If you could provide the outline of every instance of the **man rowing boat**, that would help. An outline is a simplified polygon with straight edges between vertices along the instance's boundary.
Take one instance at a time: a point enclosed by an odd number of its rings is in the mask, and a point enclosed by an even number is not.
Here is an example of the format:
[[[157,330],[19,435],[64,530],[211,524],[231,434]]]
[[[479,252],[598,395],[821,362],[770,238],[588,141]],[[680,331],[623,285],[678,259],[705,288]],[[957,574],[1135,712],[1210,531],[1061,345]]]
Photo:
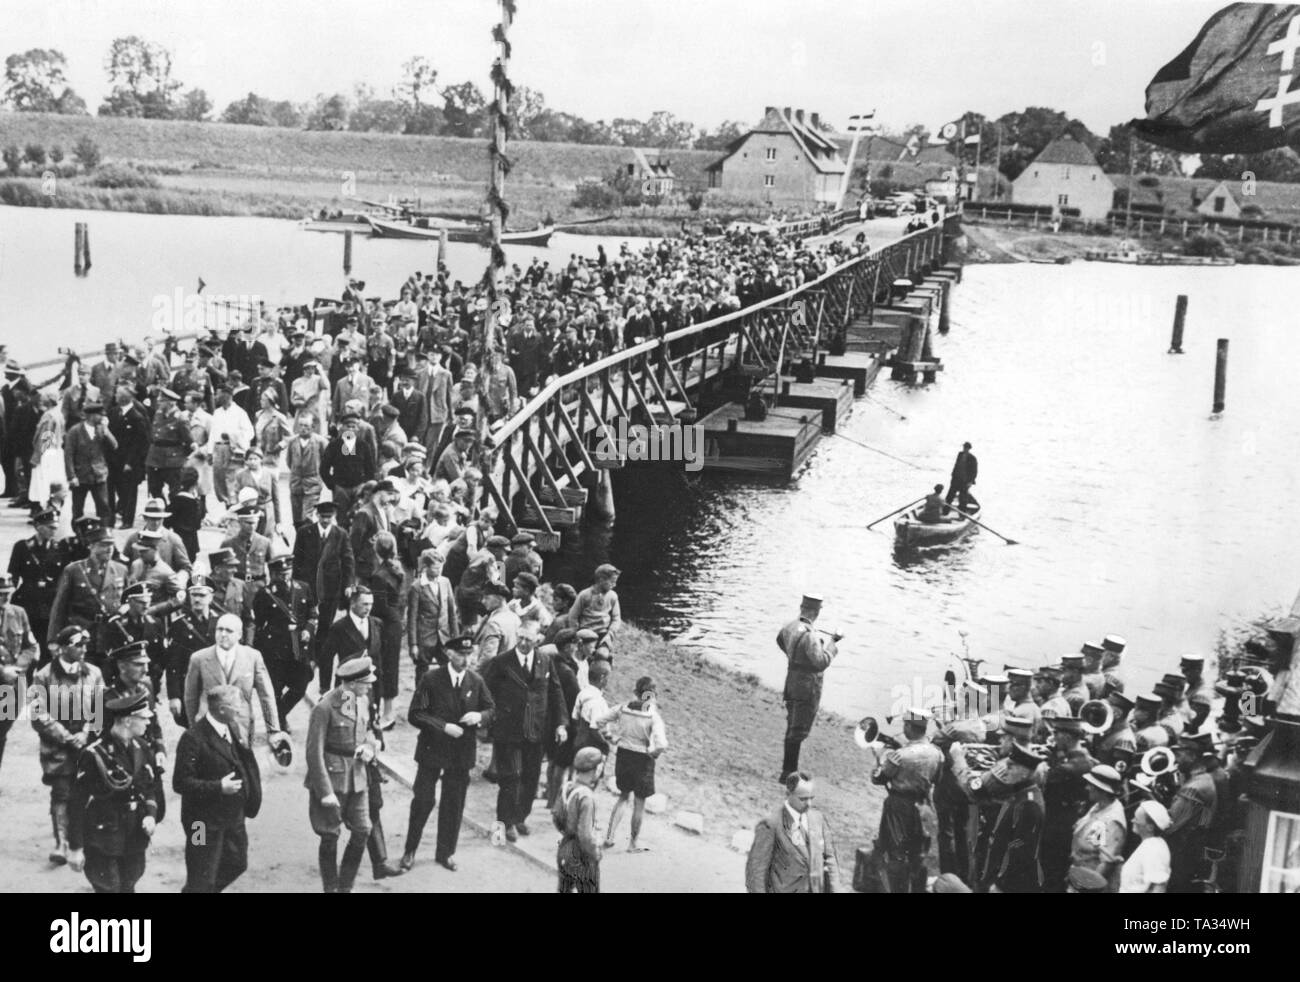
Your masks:
[[[938,524],[942,522],[946,506],[943,496],[944,484],[936,484],[932,493],[926,496],[919,516],[922,523],[931,524]]]

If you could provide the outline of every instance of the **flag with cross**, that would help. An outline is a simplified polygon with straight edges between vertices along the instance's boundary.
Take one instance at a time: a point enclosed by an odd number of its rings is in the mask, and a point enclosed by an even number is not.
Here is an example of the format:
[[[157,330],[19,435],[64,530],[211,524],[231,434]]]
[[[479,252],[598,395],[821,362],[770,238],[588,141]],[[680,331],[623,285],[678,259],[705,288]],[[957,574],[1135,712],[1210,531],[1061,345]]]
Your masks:
[[[1189,46],[1157,73],[1146,89],[1146,118],[1134,120],[1131,125],[1140,137],[1160,146],[1186,153],[1254,153],[1300,143],[1300,71],[1297,67],[1297,52],[1300,48],[1300,5],[1237,3],[1224,8],[1209,19]]]

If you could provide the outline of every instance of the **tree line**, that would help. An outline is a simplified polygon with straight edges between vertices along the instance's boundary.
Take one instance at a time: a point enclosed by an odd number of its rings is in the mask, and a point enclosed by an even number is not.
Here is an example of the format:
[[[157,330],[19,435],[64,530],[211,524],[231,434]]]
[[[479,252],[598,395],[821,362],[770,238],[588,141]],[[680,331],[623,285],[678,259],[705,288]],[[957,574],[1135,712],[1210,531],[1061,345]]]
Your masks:
[[[110,92],[96,112],[99,116],[178,120],[321,130],[474,137],[486,134],[489,117],[489,101],[473,81],[439,85],[439,73],[428,58],[416,54],[402,65],[401,82],[386,96],[368,85],[356,85],[351,93],[320,94],[309,103],[278,100],[253,92],[229,104],[218,115],[204,88],[186,88],[174,75],[170,51],[135,34],[113,40],[105,63]],[[726,121],[710,132],[666,111],[654,112],[646,121],[629,118],[591,121],[547,106],[543,92],[519,86],[508,109],[512,139],[657,148],[721,149],[749,129],[740,121]],[[3,102],[14,111],[89,115],[85,101],[66,81],[67,58],[55,49],[33,49],[6,57]]]

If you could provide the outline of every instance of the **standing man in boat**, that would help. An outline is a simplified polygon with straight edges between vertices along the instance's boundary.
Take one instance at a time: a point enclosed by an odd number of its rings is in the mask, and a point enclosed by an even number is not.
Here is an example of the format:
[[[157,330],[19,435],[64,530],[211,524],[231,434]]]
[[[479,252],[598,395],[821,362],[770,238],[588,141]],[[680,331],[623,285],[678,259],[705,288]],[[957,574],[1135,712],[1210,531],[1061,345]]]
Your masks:
[[[816,719],[822,693],[823,675],[837,653],[836,643],[843,637],[838,634],[826,635],[813,627],[822,607],[823,599],[818,595],[806,594],[802,597],[799,616],[784,626],[778,634],[777,643],[788,659],[788,669],[783,692],[787,713],[787,731],[785,736],[783,764],[779,780],[784,784],[791,773],[798,772],[801,744],[807,738]]]
[[[970,492],[969,488],[976,483],[978,471],[978,460],[971,450],[972,446],[970,442],[965,442],[962,449],[956,457],[945,502],[950,505],[956,496],[959,500],[959,508],[967,512],[980,507],[979,503]]]

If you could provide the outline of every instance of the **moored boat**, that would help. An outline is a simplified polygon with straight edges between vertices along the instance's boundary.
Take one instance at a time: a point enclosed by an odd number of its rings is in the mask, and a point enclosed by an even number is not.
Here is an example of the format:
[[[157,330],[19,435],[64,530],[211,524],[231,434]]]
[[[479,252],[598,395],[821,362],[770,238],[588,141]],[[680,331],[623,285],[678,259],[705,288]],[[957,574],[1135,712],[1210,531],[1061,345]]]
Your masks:
[[[368,223],[373,235],[386,238],[429,239],[438,240],[445,231],[449,242],[479,243],[484,240],[487,229],[486,225],[457,222],[440,222],[421,217],[416,218],[411,222],[401,222],[367,216]],[[554,231],[554,226],[540,226],[534,229],[502,232],[502,244],[545,247]]]
[[[915,508],[899,516],[894,522],[896,537],[896,544],[901,547],[910,548],[949,544],[962,538],[976,526],[972,520],[954,515],[937,523],[925,523],[920,520],[921,508]]]
[[[319,214],[306,217],[299,222],[299,226],[304,230],[322,232],[345,232],[349,231],[367,233],[371,231],[366,214],[357,212],[346,212],[333,215],[327,215],[323,217]]]

